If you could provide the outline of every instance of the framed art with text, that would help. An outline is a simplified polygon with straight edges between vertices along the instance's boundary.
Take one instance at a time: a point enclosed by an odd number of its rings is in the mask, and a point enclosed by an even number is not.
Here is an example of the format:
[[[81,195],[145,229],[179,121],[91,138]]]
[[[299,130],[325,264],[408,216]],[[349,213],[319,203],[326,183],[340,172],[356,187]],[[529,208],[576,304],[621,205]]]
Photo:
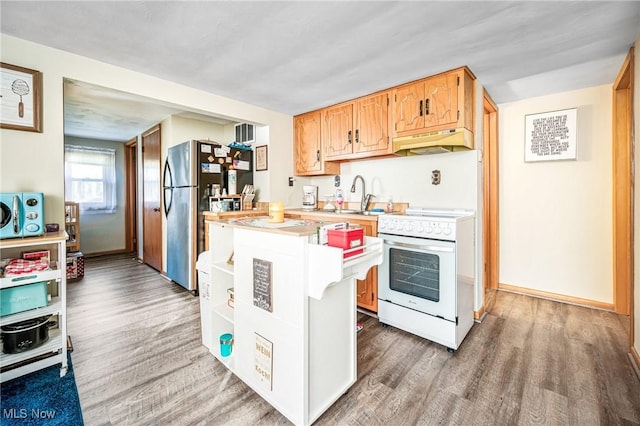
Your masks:
[[[256,146],[256,171],[263,171],[268,169],[268,145]]]
[[[577,156],[577,108],[535,114],[525,115],[525,162],[547,161],[554,160],[575,160]]]
[[[38,132],[42,132],[42,72],[0,62],[0,128]]]

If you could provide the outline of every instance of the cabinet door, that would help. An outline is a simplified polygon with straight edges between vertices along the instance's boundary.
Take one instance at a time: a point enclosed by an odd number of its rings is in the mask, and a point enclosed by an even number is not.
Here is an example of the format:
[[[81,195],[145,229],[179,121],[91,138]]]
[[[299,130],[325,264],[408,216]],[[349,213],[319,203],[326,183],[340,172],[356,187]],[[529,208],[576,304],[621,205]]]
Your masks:
[[[438,130],[449,129],[457,127],[458,119],[458,86],[459,82],[458,73],[454,72],[450,72],[429,78],[425,81],[425,97],[424,106],[425,128],[432,130]]]
[[[396,133],[424,128],[424,108],[425,90],[424,81],[418,83],[405,85],[394,90],[394,120]]]
[[[355,102],[355,107],[353,149],[353,153],[362,153],[381,154],[388,153],[390,148],[389,139],[389,116],[388,111],[389,97],[387,93],[362,98]]]
[[[321,111],[317,110],[294,117],[294,166],[296,175],[309,175],[340,174],[340,164],[336,162],[325,162],[322,150],[322,132]]]
[[[378,270],[377,266],[373,266],[368,272],[364,280],[357,280],[356,296],[357,306],[361,308],[366,309],[373,312],[377,312],[377,300]],[[367,221],[349,220],[350,225],[355,225],[363,228],[365,236],[377,236],[377,221]]]
[[[295,163],[295,169],[296,173],[303,173],[321,170],[321,113],[317,111],[295,117],[294,122]]]
[[[345,105],[328,108],[323,111],[323,144],[325,148],[325,154],[327,158],[339,156],[352,153],[354,137],[353,132],[353,103]]]

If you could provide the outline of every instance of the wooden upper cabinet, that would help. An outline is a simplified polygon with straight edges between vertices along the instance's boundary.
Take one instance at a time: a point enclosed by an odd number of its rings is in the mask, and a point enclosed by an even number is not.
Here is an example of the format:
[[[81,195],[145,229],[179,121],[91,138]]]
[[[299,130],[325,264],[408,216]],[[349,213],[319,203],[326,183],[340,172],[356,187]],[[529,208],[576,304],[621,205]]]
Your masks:
[[[326,163],[324,159],[322,145],[322,138],[321,111],[314,111],[300,115],[294,117],[294,166],[296,175],[309,175],[340,174],[340,167],[338,163]]]
[[[389,108],[389,92],[359,98],[353,101],[326,108],[322,111],[323,123],[323,144],[325,148],[325,154],[327,159],[343,160],[389,154],[391,149],[389,130],[390,123]]]
[[[353,153],[353,103],[349,103],[327,108],[322,111],[323,131],[323,142],[326,158],[332,158],[342,156]]]
[[[391,138],[409,136],[427,132],[464,128],[474,132],[474,103],[475,77],[466,66],[432,76],[319,110],[299,115],[294,118],[294,159],[296,175],[319,175],[340,174],[340,161],[345,161],[393,154]]]
[[[473,94],[474,86],[473,82],[475,78],[467,68],[464,67],[397,87],[393,94],[393,105],[394,131],[397,136],[407,136],[428,131],[445,130],[464,127],[473,132]]]

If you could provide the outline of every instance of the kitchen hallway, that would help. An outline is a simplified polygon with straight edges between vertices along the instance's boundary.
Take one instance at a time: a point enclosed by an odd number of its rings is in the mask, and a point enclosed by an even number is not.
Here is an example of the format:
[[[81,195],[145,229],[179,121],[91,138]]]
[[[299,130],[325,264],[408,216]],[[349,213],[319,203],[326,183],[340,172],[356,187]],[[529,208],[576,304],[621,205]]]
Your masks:
[[[360,315],[364,329],[358,333],[358,381],[314,424],[319,425],[436,424],[473,425],[542,424],[640,424],[640,382],[627,358],[629,318],[612,313],[499,291],[483,323],[474,325],[459,349],[452,355],[442,346],[394,328],[380,326],[376,318]],[[155,270],[137,262],[130,254],[86,259],[84,279],[68,282],[68,330],[74,345],[72,358],[85,425],[146,425],[150,424],[203,425],[272,425],[291,423],[225,368],[201,344],[198,298],[160,276]]]

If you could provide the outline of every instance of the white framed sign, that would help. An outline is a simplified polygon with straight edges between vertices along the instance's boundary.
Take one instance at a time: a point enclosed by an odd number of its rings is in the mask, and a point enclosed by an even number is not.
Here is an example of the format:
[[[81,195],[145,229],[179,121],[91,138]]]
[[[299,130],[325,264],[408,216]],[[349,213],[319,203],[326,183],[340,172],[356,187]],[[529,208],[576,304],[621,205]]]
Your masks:
[[[525,115],[525,162],[529,162],[559,160],[575,160],[577,157],[577,108],[534,114]]]
[[[259,382],[270,390],[273,390],[273,378],[272,374],[273,366],[273,343],[259,334],[254,332],[255,337],[254,372]]]

